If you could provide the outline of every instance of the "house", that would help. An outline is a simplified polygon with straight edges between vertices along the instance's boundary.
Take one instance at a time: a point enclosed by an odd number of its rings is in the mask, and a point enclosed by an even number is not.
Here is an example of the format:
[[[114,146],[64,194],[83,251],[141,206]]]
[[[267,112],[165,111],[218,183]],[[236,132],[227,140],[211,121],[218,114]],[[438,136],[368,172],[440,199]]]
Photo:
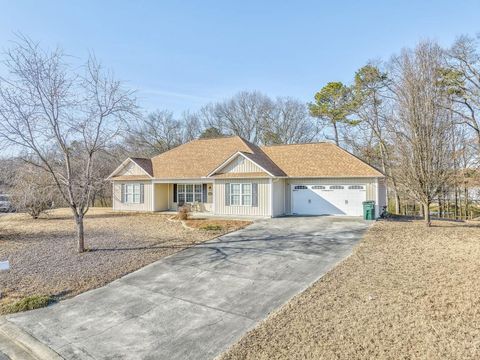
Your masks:
[[[127,158],[108,178],[113,184],[113,209],[119,211],[157,211],[176,210],[178,206],[187,203],[195,210],[221,216],[240,216],[273,217],[284,215],[320,215],[324,214],[362,216],[362,201],[375,200],[377,217],[386,202],[386,188],[384,174],[332,143],[327,142],[259,147],[238,136],[220,138],[194,140],[152,158]]]

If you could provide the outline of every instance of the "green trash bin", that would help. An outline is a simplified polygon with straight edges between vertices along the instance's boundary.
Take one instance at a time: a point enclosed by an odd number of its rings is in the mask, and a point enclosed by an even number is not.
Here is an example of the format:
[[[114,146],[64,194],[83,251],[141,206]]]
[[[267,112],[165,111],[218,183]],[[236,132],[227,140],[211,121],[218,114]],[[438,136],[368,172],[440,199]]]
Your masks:
[[[375,202],[373,201],[367,201],[363,202],[363,216],[364,220],[374,220],[375,218]]]

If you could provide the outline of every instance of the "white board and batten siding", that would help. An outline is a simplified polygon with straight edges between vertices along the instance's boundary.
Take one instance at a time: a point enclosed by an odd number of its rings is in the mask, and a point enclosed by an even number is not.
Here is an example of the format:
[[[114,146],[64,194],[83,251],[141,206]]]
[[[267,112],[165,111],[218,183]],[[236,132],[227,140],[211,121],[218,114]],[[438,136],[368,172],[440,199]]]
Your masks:
[[[129,176],[146,175],[145,171],[138,166],[137,164],[130,160],[116,176]]]
[[[263,170],[251,161],[240,155],[236,157],[222,168],[218,173],[236,173],[263,172]]]
[[[377,178],[290,178],[286,180],[285,193],[285,214],[292,214],[292,186],[295,185],[345,185],[364,185],[366,190],[366,201],[375,201],[377,205],[379,201],[377,194]]]
[[[270,184],[270,179],[266,178],[253,178],[249,179],[243,178],[241,179],[216,179],[214,185],[214,211],[215,215],[251,216],[266,217],[271,216],[270,207],[271,209]],[[226,205],[225,196],[225,185],[231,183],[257,183],[257,196],[258,202],[257,206],[230,205]]]
[[[118,211],[154,211],[153,207],[152,194],[152,183],[149,181],[113,181],[113,210]],[[124,203],[121,198],[122,190],[121,191],[122,184],[129,184],[127,183],[143,184],[143,203]]]

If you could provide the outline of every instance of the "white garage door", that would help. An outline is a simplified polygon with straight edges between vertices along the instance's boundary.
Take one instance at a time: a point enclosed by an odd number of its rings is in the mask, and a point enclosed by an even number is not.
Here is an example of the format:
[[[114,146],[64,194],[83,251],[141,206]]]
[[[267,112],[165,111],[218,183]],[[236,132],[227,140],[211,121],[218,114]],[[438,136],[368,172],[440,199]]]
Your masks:
[[[363,212],[363,207],[362,202],[366,200],[366,186],[359,184],[357,185],[292,185],[292,213],[302,215],[339,215],[362,216]]]

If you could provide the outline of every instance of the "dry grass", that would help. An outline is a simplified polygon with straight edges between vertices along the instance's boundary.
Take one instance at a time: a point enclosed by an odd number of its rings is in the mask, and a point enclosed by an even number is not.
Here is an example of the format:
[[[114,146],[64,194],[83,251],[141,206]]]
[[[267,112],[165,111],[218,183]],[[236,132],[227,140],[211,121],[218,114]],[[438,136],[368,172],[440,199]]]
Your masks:
[[[434,222],[434,227],[428,229],[420,222],[387,221],[375,224],[356,248],[353,255],[250,332],[221,358],[225,359],[456,359],[479,359],[480,353],[480,226],[472,223]]]
[[[0,273],[0,286],[3,293],[0,302],[0,314],[5,313],[12,303],[28,296],[46,295],[61,299],[103,285],[159,259],[192,245],[210,239],[223,233],[222,231],[213,233],[205,231],[185,229],[179,221],[170,221],[166,215],[142,213],[113,213],[110,209],[94,208],[87,214],[85,221],[86,245],[89,251],[82,254],[76,252],[75,226],[68,209],[58,209],[35,221],[25,214],[9,214],[0,217],[0,260],[10,260],[11,271]]]

